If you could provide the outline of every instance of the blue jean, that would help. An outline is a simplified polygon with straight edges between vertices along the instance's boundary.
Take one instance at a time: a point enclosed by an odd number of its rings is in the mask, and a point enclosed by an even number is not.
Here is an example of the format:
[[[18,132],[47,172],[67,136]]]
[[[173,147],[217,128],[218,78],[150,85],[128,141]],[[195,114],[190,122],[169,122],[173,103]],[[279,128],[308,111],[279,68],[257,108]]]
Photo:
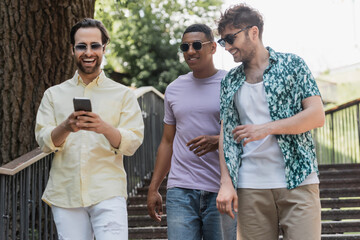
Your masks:
[[[221,225],[223,233],[223,240],[236,240],[237,238],[237,213],[233,211],[235,217],[233,220],[229,215],[225,214],[221,214]]]
[[[167,190],[166,203],[167,220],[168,230],[168,239],[171,240],[217,240],[222,240],[221,216],[216,207],[216,201],[217,193],[208,192],[206,191],[178,188],[171,188]]]

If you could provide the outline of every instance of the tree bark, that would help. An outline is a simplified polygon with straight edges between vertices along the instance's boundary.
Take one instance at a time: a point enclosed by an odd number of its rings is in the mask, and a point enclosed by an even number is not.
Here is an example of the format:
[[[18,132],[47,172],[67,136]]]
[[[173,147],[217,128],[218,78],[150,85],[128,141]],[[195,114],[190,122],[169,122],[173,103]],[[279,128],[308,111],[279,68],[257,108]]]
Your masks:
[[[34,135],[36,113],[44,92],[47,88],[70,78],[76,69],[71,52],[70,39],[70,30],[73,24],[85,17],[94,17],[95,0],[0,0],[0,7],[0,134],[0,166],[32,150],[37,147]]]

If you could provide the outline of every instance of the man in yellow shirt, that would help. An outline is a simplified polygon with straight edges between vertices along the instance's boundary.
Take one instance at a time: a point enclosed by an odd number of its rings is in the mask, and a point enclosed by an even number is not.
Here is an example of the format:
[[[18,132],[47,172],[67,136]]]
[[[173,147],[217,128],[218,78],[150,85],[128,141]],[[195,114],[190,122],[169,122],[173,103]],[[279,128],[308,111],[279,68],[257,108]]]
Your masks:
[[[59,239],[78,240],[87,240],[91,239],[104,240],[128,239],[126,200],[127,195],[126,184],[126,175],[123,164],[123,155],[133,155],[142,142],[144,126],[140,108],[135,96],[129,88],[113,81],[105,76],[100,67],[106,46],[109,41],[108,33],[101,22],[93,19],[83,19],[72,27],[70,35],[73,53],[78,69],[73,78],[46,90],[37,114],[35,133],[37,142],[44,152],[55,152],[51,170],[49,180],[42,199],[51,206],[58,233]],[[91,100],[92,112],[74,111],[73,97],[86,97]]]

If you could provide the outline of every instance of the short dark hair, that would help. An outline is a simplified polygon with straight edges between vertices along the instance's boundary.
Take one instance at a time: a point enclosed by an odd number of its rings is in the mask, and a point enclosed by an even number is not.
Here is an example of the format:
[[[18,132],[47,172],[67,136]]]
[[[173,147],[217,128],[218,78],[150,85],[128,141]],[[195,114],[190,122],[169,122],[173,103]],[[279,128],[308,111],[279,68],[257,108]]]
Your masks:
[[[78,22],[71,28],[70,35],[70,40],[72,45],[76,44],[75,43],[75,35],[77,31],[81,28],[97,28],[100,30],[102,37],[102,44],[108,44],[110,40],[110,38],[106,29],[102,23],[101,21],[89,18],[84,18]]]
[[[260,41],[262,38],[263,29],[264,23],[263,18],[259,11],[243,3],[241,4],[235,5],[227,9],[224,14],[220,14],[222,15],[218,21],[218,33],[221,34],[225,29],[227,25],[231,25],[236,28],[243,28],[249,26],[257,26],[259,30],[259,35]]]
[[[185,31],[184,30],[183,37],[186,33],[193,32],[203,32],[208,40],[213,42],[214,40],[213,32],[212,32],[211,28],[204,24],[193,24],[189,26],[188,26]]]

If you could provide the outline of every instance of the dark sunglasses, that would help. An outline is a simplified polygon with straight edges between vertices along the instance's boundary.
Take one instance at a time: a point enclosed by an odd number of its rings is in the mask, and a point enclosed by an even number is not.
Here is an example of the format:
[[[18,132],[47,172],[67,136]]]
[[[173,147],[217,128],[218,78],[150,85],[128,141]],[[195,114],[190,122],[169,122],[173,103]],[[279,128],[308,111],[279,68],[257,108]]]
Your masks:
[[[85,44],[78,44],[74,46],[74,49],[75,51],[84,52],[87,50],[88,46]],[[97,51],[103,48],[105,46],[98,43],[94,43],[90,44],[90,46],[91,50],[96,51]]]
[[[233,44],[236,38],[236,35],[243,31],[244,31],[254,26],[248,26],[244,28],[239,30],[239,31],[233,34],[230,34],[228,35],[224,37],[226,38],[222,38],[217,41],[220,45],[220,46],[225,47],[226,42],[230,44],[231,45]]]
[[[199,41],[195,41],[192,43],[182,43],[180,46],[180,50],[183,52],[187,52],[189,49],[191,44],[194,49],[194,50],[198,51],[201,50],[202,46],[202,45],[206,44],[211,43],[211,41],[203,42]]]

